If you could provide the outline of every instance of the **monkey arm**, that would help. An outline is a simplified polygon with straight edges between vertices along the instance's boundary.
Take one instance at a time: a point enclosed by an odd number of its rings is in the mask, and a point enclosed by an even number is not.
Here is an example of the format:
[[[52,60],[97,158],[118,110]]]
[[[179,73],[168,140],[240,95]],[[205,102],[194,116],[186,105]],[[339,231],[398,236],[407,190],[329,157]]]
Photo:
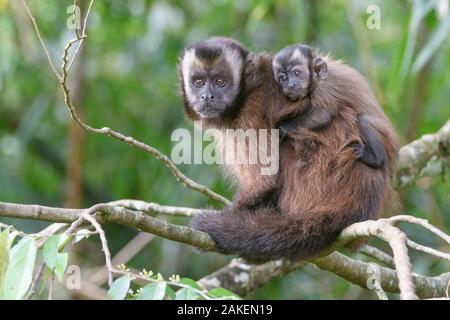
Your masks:
[[[365,145],[357,144],[352,145],[354,152],[359,156],[359,160],[367,165],[372,168],[377,169],[382,168],[387,158],[386,150],[382,142],[382,138],[377,130],[373,126],[367,115],[361,113],[358,117],[358,126]]]
[[[307,112],[300,115],[297,119],[297,128],[307,128],[313,130],[319,130],[329,126],[332,120],[334,115],[330,111],[320,107],[316,107],[312,106]]]
[[[325,128],[329,126],[335,114],[324,108],[310,107],[307,111],[299,115],[292,119],[282,121],[277,125],[281,132],[281,138],[287,134],[291,133],[295,133],[298,129],[302,128],[306,128],[312,130],[319,130]]]

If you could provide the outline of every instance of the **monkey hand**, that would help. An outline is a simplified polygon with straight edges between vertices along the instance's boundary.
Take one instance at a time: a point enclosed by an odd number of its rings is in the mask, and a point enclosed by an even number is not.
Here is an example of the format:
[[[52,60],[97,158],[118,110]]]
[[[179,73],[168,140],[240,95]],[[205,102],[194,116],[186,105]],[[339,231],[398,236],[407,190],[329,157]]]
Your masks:
[[[365,146],[359,143],[354,143],[350,145],[354,153],[357,158],[358,159],[359,159],[363,156],[364,152]]]
[[[281,141],[288,137],[289,135],[297,132],[297,128],[295,122],[291,120],[292,121],[284,121],[279,124],[278,125],[280,141]]]

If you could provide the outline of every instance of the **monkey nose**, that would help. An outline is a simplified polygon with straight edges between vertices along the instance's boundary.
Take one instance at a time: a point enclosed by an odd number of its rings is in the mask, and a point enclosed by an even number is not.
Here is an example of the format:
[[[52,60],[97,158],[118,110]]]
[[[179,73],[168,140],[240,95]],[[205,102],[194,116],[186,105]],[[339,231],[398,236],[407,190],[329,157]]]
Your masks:
[[[214,96],[212,95],[206,96],[208,95],[201,95],[200,99],[203,100],[213,100],[214,98]]]

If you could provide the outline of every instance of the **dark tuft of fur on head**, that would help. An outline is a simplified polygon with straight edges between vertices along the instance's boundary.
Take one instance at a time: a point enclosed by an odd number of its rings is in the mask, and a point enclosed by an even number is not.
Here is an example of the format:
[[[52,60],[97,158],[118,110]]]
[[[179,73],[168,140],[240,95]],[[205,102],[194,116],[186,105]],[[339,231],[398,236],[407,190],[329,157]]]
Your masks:
[[[288,62],[293,53],[297,50],[299,50],[304,57],[308,59],[310,62],[313,58],[313,50],[309,46],[301,44],[295,44],[297,45],[292,45],[284,48],[278,53],[275,55],[274,60],[275,61],[279,62],[280,64],[284,64]]]
[[[222,48],[218,47],[198,47],[195,52],[197,57],[202,61],[210,63],[214,62],[215,60],[221,56],[222,52]]]
[[[244,60],[247,58],[248,52],[241,43],[231,38],[223,37],[213,37],[197,42],[187,47],[186,50],[195,49],[196,55],[199,59],[208,62],[212,62],[216,60],[223,52],[225,48],[237,51],[241,54]]]

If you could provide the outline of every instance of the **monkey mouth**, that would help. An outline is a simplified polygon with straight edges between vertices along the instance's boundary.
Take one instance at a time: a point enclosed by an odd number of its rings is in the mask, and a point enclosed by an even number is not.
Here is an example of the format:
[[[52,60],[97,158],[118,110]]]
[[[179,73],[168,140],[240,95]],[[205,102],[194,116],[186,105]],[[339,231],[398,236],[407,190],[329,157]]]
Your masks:
[[[304,91],[285,91],[284,94],[286,96],[291,100],[293,101],[297,101],[304,98],[306,96],[306,92]]]
[[[285,94],[290,100],[295,101],[299,100],[300,99],[302,95],[300,93],[294,92],[285,92]]]
[[[218,117],[223,113],[224,109],[206,104],[197,110],[197,112],[201,117],[206,118],[214,118]]]

